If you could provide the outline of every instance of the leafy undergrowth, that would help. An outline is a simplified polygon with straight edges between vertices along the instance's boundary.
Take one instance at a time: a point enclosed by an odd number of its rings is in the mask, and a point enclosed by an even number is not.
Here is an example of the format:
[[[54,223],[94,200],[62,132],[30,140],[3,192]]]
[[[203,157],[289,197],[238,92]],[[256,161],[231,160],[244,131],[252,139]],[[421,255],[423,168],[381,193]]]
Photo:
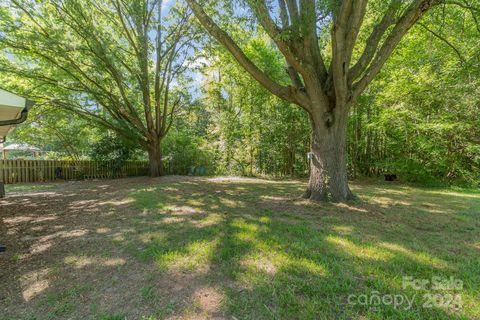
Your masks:
[[[46,289],[31,294],[32,299],[17,306],[28,310],[29,318],[162,319],[166,318],[277,319],[472,319],[480,318],[480,194],[474,190],[416,188],[393,183],[354,182],[351,187],[360,199],[350,204],[321,204],[298,199],[306,183],[299,181],[276,181],[256,179],[167,177],[159,179],[133,179],[125,186],[121,180],[98,182],[94,187],[85,182],[47,192],[62,213],[45,223],[56,224],[55,232],[66,229],[67,219],[75,227],[81,246],[66,241],[51,244],[47,251],[63,245],[65,249],[54,251],[51,263],[48,251],[36,258],[19,258],[16,278],[21,277],[22,265],[31,272],[48,269],[54,276],[45,275]],[[38,199],[35,194],[22,198],[25,204],[39,204],[37,214],[42,217],[42,205],[49,200],[39,192]],[[432,282],[442,281],[444,288],[433,288]],[[75,221],[90,212],[94,216]],[[85,188],[67,193],[66,188]],[[16,310],[13,299],[8,311]],[[69,200],[63,204],[59,200],[62,196]],[[47,309],[50,316],[41,316]]]

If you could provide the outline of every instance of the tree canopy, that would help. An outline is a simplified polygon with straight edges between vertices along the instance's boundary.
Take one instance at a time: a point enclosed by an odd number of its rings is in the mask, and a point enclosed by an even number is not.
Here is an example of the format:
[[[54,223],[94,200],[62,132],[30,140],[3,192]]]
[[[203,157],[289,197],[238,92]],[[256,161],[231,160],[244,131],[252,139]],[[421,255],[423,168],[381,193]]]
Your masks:
[[[160,143],[171,127],[175,116],[189,102],[189,95],[184,88],[188,77],[186,73],[195,41],[196,34],[189,24],[190,15],[186,7],[177,4],[166,8],[161,1],[103,1],[93,0],[39,1],[13,0],[3,12],[1,26],[3,36],[0,41],[5,53],[1,65],[1,72],[23,79],[16,85],[25,87],[30,97],[36,100],[37,104],[53,106],[70,111],[119,134],[125,138],[138,144],[150,154],[151,174],[155,176],[161,173],[161,156],[159,148]]]
[[[36,140],[54,150],[68,150],[68,157],[79,158],[93,156],[92,147],[104,140],[106,149],[122,150],[121,144],[142,149],[152,164],[151,170],[155,176],[168,166],[170,173],[195,174],[195,167],[207,167],[207,172],[222,174],[311,176],[306,195],[313,199],[342,200],[351,198],[346,178],[397,172],[404,180],[425,182],[450,181],[478,182],[480,163],[479,105],[480,49],[479,5],[477,1],[349,1],[188,1],[184,2],[97,0],[37,1],[13,0],[1,9],[0,34],[0,84],[39,102],[29,125],[18,129],[13,139]],[[67,139],[79,131],[85,137]],[[139,158],[137,151],[121,154]],[[118,144],[107,144],[108,139],[118,140]]]

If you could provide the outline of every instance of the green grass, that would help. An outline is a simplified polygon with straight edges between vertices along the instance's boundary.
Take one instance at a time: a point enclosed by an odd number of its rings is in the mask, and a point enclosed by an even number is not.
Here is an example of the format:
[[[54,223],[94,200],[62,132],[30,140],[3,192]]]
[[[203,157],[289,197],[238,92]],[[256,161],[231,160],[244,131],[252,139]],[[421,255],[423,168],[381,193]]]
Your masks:
[[[103,320],[123,320],[126,318],[122,315],[103,315],[98,319]]]
[[[222,295],[220,310],[239,319],[343,319],[364,317],[370,319],[427,319],[480,318],[479,296],[480,278],[480,194],[475,190],[433,189],[404,186],[393,184],[354,184],[353,188],[362,200],[347,205],[319,204],[294,199],[302,190],[301,183],[254,180],[229,182],[180,182],[142,188],[130,194],[135,206],[143,214],[132,219],[138,236],[132,237],[125,246],[143,262],[154,264],[158,272],[174,274],[178,272],[196,273]],[[441,291],[402,289],[403,276],[410,276],[416,279],[453,278],[463,281],[463,288],[457,291],[445,290]],[[414,299],[412,309],[404,310],[405,306],[348,304],[348,296],[353,295],[396,295],[401,294]],[[437,306],[426,308],[422,306],[428,293],[439,294],[460,294],[464,306],[460,310]],[[146,287],[142,293],[149,300],[150,292]]]
[[[478,189],[450,188],[429,188],[374,181],[352,182],[352,188],[360,200],[346,204],[313,203],[299,198],[305,182],[252,179],[195,179],[148,180],[127,185],[128,189],[119,184],[114,195],[122,200],[117,210],[111,209],[119,224],[115,232],[106,235],[125,256],[145,268],[137,287],[120,289],[133,291],[138,299],[126,300],[121,310],[109,309],[98,300],[91,301],[90,293],[98,289],[93,282],[83,286],[53,288],[38,300],[39,310],[48,310],[48,315],[35,314],[35,318],[69,318],[118,319],[132,318],[130,311],[137,310],[133,317],[144,319],[185,318],[270,319],[480,319],[480,193]],[[416,280],[457,279],[462,281],[462,288],[454,290],[441,290],[402,288],[403,278],[409,276]],[[405,310],[406,305],[375,304],[375,298],[370,305],[349,302],[349,297],[385,297],[400,295],[414,300],[412,307]],[[439,299],[461,299],[462,309],[437,305],[425,308],[428,293]],[[15,185],[9,192],[27,192],[48,189],[56,185]],[[102,281],[111,274],[89,274],[84,271],[84,278]],[[116,288],[120,279],[108,279]],[[99,247],[100,256],[111,257]],[[125,276],[132,270],[122,265]],[[94,297],[105,294],[99,290]],[[103,225],[99,215],[97,225]]]
[[[38,184],[36,183],[26,183],[22,184],[6,184],[5,186],[5,190],[7,193],[12,192],[33,192],[46,190],[51,189],[52,189],[59,184],[49,183]]]
[[[76,300],[79,299],[80,295],[92,289],[88,286],[84,286],[82,287],[72,287],[61,291],[48,294],[43,299],[40,303],[46,306],[50,311],[47,318],[52,319],[56,319],[59,317],[67,316],[69,314],[75,309],[76,305]]]
[[[141,290],[141,292],[143,299],[147,302],[154,300],[155,296],[155,294],[154,287],[150,285],[150,286],[143,287]]]

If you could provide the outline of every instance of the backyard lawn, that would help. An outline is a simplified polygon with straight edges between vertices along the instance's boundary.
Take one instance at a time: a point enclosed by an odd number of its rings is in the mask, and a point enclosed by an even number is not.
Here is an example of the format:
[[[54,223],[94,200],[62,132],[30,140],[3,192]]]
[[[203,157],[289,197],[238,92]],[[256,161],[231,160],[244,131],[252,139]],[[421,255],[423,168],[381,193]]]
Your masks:
[[[0,255],[0,319],[310,319],[480,319],[480,194],[478,190],[417,188],[395,183],[390,184],[372,181],[352,182],[352,188],[360,200],[347,204],[314,203],[299,198],[307,182],[292,180],[282,181],[240,178],[200,178],[171,176],[159,178],[135,178],[103,181],[7,186],[8,197],[0,200],[0,243],[7,245],[7,252]],[[433,287],[436,281],[443,283],[443,288]]]

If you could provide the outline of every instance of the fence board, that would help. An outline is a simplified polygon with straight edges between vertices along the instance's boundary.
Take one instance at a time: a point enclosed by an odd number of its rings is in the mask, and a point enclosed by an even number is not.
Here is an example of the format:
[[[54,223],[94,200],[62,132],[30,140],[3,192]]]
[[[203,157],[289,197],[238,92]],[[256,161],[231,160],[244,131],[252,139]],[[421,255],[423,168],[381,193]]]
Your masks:
[[[7,184],[31,182],[42,182],[60,180],[72,180],[95,179],[115,178],[133,176],[142,176],[148,174],[148,162],[142,161],[127,161],[120,167],[109,161],[104,162],[88,161],[67,161],[45,160],[0,160],[0,180]],[[60,173],[58,177],[56,173]]]

